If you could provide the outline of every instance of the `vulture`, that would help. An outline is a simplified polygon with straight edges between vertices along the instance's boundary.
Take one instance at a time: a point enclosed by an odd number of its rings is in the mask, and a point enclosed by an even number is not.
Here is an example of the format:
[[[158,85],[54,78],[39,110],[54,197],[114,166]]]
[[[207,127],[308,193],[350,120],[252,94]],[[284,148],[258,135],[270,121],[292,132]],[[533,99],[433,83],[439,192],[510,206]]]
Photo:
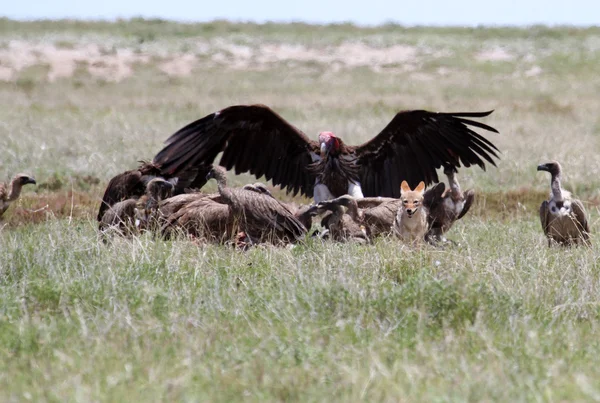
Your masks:
[[[37,184],[34,178],[27,174],[21,173],[14,176],[14,177],[8,184],[4,183],[0,183],[0,218],[8,208],[10,204],[19,198],[21,191],[23,186],[29,184]]]
[[[461,219],[469,210],[475,198],[475,194],[473,189],[462,192],[460,185],[456,177],[456,173],[454,169],[450,167],[445,167],[444,172],[448,179],[449,186],[441,196],[441,202],[434,205],[430,208],[428,221],[429,229],[426,235],[427,241],[431,243],[443,242],[447,241],[444,234],[450,230],[456,220]]]
[[[144,194],[139,199],[131,198],[117,202],[107,208],[100,222],[100,230],[105,233],[109,228],[113,228],[124,234],[131,234],[136,232],[141,229],[151,229],[159,218],[158,210],[160,201],[170,197],[175,186],[171,182],[161,178],[153,178],[147,182]]]
[[[549,199],[542,202],[539,213],[542,227],[545,234],[548,239],[548,245],[550,246],[554,243],[565,246],[576,245],[582,243],[590,246],[590,230],[586,212],[581,201],[572,197],[571,193],[565,190],[561,186],[561,166],[557,161],[552,161],[548,163],[539,165],[537,171],[548,171],[551,175],[551,190]]]
[[[370,239],[383,234],[390,234],[396,213],[401,203],[399,199],[387,198],[375,198],[371,197],[356,199],[349,195],[344,195],[328,201],[323,201],[316,205],[318,215],[322,214],[326,211],[331,211],[332,215],[323,217],[321,225],[329,230],[333,239],[346,237],[350,234],[350,238],[359,240],[365,236]],[[341,237],[336,234],[336,227],[332,232],[331,223],[335,223],[339,222],[346,227],[346,231],[341,233]],[[347,209],[343,214],[343,207]],[[351,219],[355,224],[350,224]]]
[[[230,207],[232,213],[243,231],[252,243],[260,243],[270,241],[274,243],[295,241],[301,238],[307,233],[307,229],[287,206],[271,196],[259,190],[241,189],[227,187],[226,172],[222,167],[215,166],[208,172],[207,179],[213,179],[217,181],[219,194],[224,202]]]
[[[198,192],[191,193],[186,193],[175,195],[160,202],[159,209],[161,216],[165,217],[169,217],[178,212],[182,208],[190,204],[195,201],[211,195]]]
[[[421,110],[399,111],[382,131],[370,140],[358,146],[347,145],[329,130],[318,134],[318,141],[311,140],[302,132],[265,105],[236,105],[208,115],[185,126],[168,138],[165,146],[152,160],[164,176],[176,176],[193,167],[212,164],[218,154],[222,152],[219,164],[228,169],[235,169],[235,173],[249,172],[259,178],[263,176],[295,195],[299,192],[303,195],[314,198],[315,203],[348,194],[356,198],[374,196],[399,197],[401,180],[405,180],[413,186],[422,181],[427,185],[439,182],[436,170],[442,166],[458,167],[476,165],[485,170],[485,162],[495,165],[493,157],[498,158],[496,146],[475,131],[473,127],[497,133],[495,128],[469,118],[486,117],[493,111],[444,113]]]
[[[230,241],[235,235],[239,236],[243,233],[240,226],[236,225],[235,216],[228,205],[219,193],[209,195],[198,193],[191,193],[174,196],[161,202],[159,210],[162,216],[167,217],[162,229],[163,236],[169,237],[175,229],[181,229],[186,233],[202,240],[212,242],[221,242]],[[309,230],[312,225],[312,217],[316,213],[307,206],[298,206],[292,203],[288,204],[280,202]],[[241,189],[263,194],[272,197],[270,192],[264,184],[256,183],[251,185],[246,185]],[[240,244],[236,239],[235,245]]]
[[[197,165],[192,168],[179,172],[177,176],[163,174],[158,166],[152,163],[141,161],[140,165],[137,169],[126,171],[117,175],[110,180],[104,193],[97,217],[98,222],[102,222],[102,218],[107,210],[116,203],[130,199],[136,199],[142,197],[146,190],[146,185],[151,179],[159,177],[169,180],[174,184],[173,194],[182,194],[189,188],[201,188],[206,182],[206,176],[211,166]]]
[[[371,237],[366,228],[361,222],[361,220],[354,216],[355,211],[350,212],[350,207],[346,213],[343,206],[339,204],[331,204],[325,205],[319,204],[317,208],[317,213],[321,213],[325,209],[330,210],[332,213],[324,217],[321,223],[323,227],[327,228],[327,233],[332,240],[339,241],[347,241],[349,240],[364,244],[370,242]]]
[[[161,229],[163,236],[168,237],[177,229],[181,229],[187,234],[204,241],[213,242],[224,242],[232,239],[238,231],[235,231],[235,219],[228,204],[224,203],[223,199],[219,193],[210,195],[203,195],[190,200],[172,211],[166,218],[166,222]],[[164,205],[160,208],[164,215]],[[166,200],[167,204],[171,199]]]

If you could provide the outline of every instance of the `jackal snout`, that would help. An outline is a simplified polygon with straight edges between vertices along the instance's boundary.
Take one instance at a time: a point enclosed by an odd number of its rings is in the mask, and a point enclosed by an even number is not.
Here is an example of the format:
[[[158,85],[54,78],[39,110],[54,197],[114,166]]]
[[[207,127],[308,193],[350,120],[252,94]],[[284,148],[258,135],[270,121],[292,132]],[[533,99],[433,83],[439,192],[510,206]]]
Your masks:
[[[401,196],[403,210],[404,210],[410,218],[420,209],[424,196],[424,183],[420,183],[415,190],[411,190],[406,181],[402,181]]]

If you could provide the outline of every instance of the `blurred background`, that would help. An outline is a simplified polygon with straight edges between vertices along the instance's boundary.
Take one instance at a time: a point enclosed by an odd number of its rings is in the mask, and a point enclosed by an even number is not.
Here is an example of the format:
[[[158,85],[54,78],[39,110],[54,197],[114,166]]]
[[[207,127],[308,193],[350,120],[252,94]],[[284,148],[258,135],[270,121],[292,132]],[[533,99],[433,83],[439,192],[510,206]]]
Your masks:
[[[217,19],[237,21],[265,22],[269,21],[284,22],[332,23],[349,22],[364,25],[381,24],[391,22],[409,25],[449,25],[453,26],[546,24],[593,25],[600,21],[600,2],[589,0],[561,1],[530,0],[522,1],[512,0],[496,2],[473,0],[396,1],[384,0],[363,1],[359,0],[307,0],[299,2],[285,2],[274,0],[245,1],[241,0],[208,1],[110,0],[92,2],[72,0],[31,1],[4,2],[1,13],[7,17],[16,19],[65,18],[88,19],[109,19],[138,17],[169,19],[192,22],[205,22]]]

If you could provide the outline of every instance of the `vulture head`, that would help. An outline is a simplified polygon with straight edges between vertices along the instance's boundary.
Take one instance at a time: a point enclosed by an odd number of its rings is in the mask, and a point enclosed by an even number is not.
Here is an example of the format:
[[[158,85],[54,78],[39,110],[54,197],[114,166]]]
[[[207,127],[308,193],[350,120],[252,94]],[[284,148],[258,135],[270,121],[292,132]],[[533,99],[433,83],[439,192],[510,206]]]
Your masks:
[[[331,132],[325,131],[327,132],[321,132],[318,139],[320,144],[321,156],[332,154],[337,154],[340,152],[341,144],[341,140],[337,137]]]
[[[225,168],[222,167],[217,165],[214,165],[210,170],[206,176],[206,180],[214,179],[219,183],[226,183],[226,172]]]
[[[544,164],[538,165],[537,170],[538,171],[546,171],[550,173],[553,177],[558,176],[559,176],[561,172],[561,168],[560,164],[556,161],[552,161]]]
[[[150,180],[146,186],[146,193],[155,199],[155,200],[160,201],[171,197],[174,189],[174,185],[172,182],[165,180],[161,178],[155,178]]]
[[[15,176],[13,180],[13,184],[15,184],[21,186],[28,184],[36,184],[36,182],[34,178],[28,174],[20,173]]]

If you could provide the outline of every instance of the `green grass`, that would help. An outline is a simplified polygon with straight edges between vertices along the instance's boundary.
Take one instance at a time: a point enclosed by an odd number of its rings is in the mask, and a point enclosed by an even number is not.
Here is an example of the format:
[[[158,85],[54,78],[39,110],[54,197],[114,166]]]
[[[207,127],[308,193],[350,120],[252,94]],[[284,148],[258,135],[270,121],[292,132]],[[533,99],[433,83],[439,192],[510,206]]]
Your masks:
[[[52,63],[44,59],[18,70],[10,80],[0,82],[0,174],[4,180],[16,172],[31,172],[39,183],[6,213],[0,227],[0,401],[226,401],[230,400],[355,401],[587,401],[600,399],[599,375],[600,274],[597,230],[600,162],[599,75],[600,31],[596,28],[442,28],[386,26],[361,29],[350,24],[327,26],[213,23],[193,24],[137,20],[114,22],[47,21],[19,22],[0,19],[0,52],[10,52],[10,46],[54,46],[62,52],[76,52],[94,43],[106,60],[128,51],[149,59],[131,64],[132,74],[118,82],[91,73],[85,60],[78,60],[74,76],[49,80]],[[320,130],[333,130],[350,143],[365,141],[382,129],[399,109],[496,110],[486,121],[501,132],[487,135],[503,152],[496,168],[460,170],[461,183],[478,191],[477,205],[448,234],[459,246],[411,250],[392,238],[379,239],[372,245],[336,244],[310,239],[292,248],[259,247],[243,252],[224,247],[193,244],[184,238],[166,241],[149,236],[100,242],[94,217],[108,178],[153,156],[170,134],[188,122],[231,104],[267,103],[313,138]],[[565,185],[585,201],[591,216],[593,248],[546,248],[537,216],[537,207],[548,191],[549,177],[534,168],[548,159],[559,159],[565,168]],[[348,65],[316,59],[261,61],[269,45],[332,54],[338,46],[361,42],[371,49],[389,50],[398,45],[415,47],[415,58],[372,65]],[[196,55],[191,76],[170,76],[161,69],[162,64],[188,53]],[[224,63],[213,55],[226,52],[230,45],[247,46],[255,57],[246,65],[236,66],[233,52]],[[481,53],[502,49],[513,57],[508,60],[479,60]],[[237,185],[256,180],[248,175],[232,178]]]

